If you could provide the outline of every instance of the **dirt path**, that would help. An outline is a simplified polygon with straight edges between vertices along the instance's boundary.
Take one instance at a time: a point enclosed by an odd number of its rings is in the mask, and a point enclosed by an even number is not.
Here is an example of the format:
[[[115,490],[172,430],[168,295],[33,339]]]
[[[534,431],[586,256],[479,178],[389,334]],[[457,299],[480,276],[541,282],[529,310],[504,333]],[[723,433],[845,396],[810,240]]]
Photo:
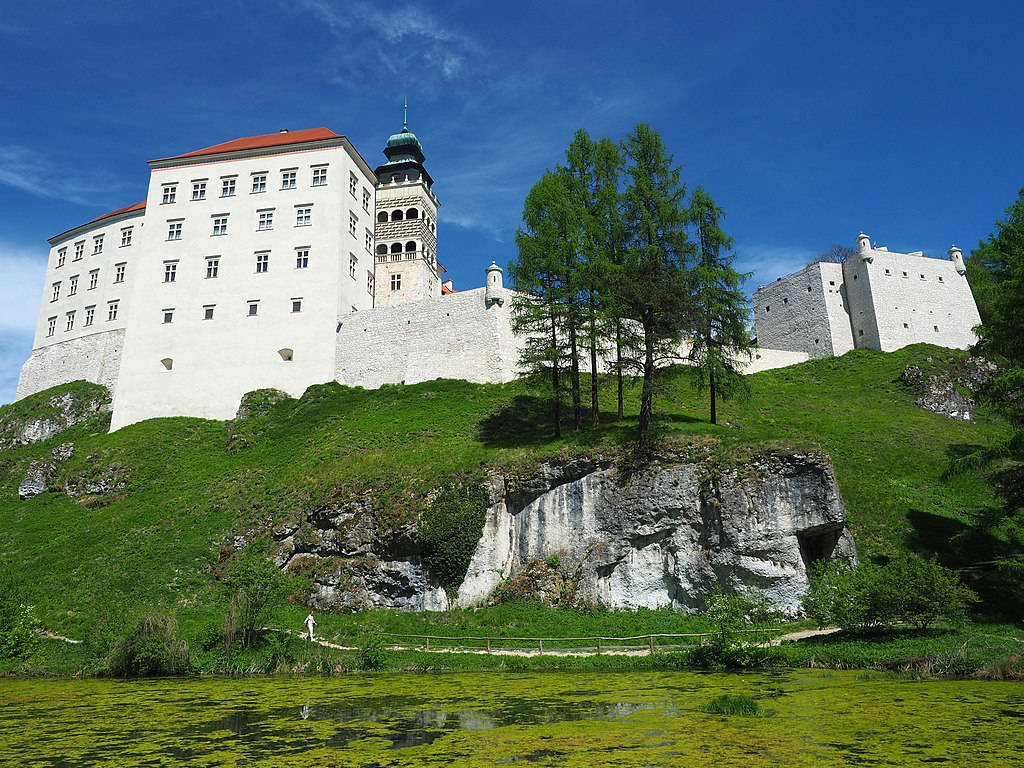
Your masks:
[[[773,646],[779,645],[784,641],[799,641],[808,638],[829,635],[840,631],[839,627],[828,627],[826,628],[802,630],[785,634],[773,639],[769,644]]]

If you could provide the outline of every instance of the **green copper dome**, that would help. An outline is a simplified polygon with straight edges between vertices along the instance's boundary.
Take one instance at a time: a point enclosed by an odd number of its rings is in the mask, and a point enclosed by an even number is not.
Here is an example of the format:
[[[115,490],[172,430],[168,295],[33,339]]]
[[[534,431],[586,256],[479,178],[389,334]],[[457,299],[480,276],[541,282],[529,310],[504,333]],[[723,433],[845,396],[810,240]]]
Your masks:
[[[413,133],[406,129],[401,132],[392,135],[388,138],[386,147],[399,147],[409,145],[413,145],[420,146],[418,139]]]

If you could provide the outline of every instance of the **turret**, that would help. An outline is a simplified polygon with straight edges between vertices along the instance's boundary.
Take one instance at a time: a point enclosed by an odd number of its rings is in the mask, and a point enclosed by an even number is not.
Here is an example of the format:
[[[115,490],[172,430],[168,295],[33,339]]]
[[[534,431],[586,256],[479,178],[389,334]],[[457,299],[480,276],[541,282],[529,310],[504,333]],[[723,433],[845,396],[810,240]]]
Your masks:
[[[864,262],[871,263],[873,260],[873,256],[869,236],[868,236],[862,232],[857,236],[857,248],[859,256]]]
[[[965,275],[966,269],[961,249],[952,244],[948,251],[948,258],[955,266],[957,272],[961,275]]]
[[[502,305],[504,301],[503,288],[503,270],[493,260],[486,270],[485,297],[485,306],[489,307],[495,304]]]

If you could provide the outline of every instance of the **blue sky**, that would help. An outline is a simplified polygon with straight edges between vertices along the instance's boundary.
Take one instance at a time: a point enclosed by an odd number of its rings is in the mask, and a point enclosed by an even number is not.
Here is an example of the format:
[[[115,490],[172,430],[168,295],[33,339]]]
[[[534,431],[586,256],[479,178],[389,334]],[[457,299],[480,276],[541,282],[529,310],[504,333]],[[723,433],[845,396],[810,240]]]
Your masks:
[[[247,135],[324,125],[349,136],[373,166],[388,134],[400,128],[402,98],[410,101],[410,127],[421,137],[440,200],[439,256],[459,288],[481,285],[485,264],[510,258],[524,195],[543,170],[559,162],[575,128],[620,139],[636,122],[648,122],[661,132],[691,186],[701,183],[725,209],[740,267],[755,272],[750,288],[797,268],[836,242],[851,244],[862,228],[879,244],[941,256],[951,242],[973,248],[1024,184],[1024,69],[1019,49],[1024,10],[1009,3],[834,3],[578,2],[454,3],[293,0],[286,2],[0,2],[0,270],[0,402],[12,399],[19,366],[30,350],[47,251],[46,237],[145,196],[148,160]]]

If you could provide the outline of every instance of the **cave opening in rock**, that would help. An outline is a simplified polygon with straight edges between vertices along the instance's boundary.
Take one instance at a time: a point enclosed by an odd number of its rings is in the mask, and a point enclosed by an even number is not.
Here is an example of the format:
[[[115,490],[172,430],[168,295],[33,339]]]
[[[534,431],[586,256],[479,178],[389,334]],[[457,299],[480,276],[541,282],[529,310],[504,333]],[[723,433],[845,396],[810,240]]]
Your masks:
[[[831,559],[842,533],[842,527],[836,528],[816,529],[797,533],[801,556],[806,569],[810,569],[814,565],[819,562]]]

